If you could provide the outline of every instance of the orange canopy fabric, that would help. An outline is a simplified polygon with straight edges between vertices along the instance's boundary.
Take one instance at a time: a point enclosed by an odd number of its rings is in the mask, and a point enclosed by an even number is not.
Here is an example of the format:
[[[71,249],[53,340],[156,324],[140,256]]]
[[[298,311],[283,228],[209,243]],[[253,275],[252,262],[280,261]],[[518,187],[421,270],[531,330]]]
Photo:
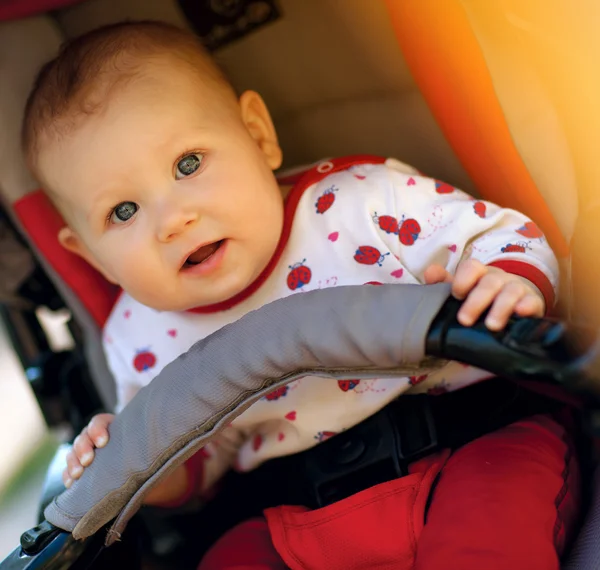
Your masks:
[[[483,196],[504,206],[514,208],[533,218],[540,226],[559,257],[566,257],[569,252],[568,242],[561,232],[549,208],[517,151],[496,94],[484,56],[464,10],[459,0],[422,0],[417,2],[401,0],[385,0],[401,49],[416,82],[441,128],[464,167]]]

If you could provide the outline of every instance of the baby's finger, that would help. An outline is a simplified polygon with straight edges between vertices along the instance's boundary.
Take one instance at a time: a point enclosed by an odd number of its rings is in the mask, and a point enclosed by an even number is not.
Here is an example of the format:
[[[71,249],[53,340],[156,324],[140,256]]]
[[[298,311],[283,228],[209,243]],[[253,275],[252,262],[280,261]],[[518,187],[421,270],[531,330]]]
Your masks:
[[[70,476],[68,470],[68,468],[63,469],[62,478],[64,484],[66,488],[68,488],[72,485],[73,481]]]
[[[74,480],[79,478],[82,474],[84,469],[76,455],[73,451],[72,451],[67,454],[67,468],[69,477]]]
[[[511,315],[515,312],[515,308],[519,303],[527,294],[527,290],[522,283],[515,281],[511,281],[504,285],[504,286],[496,297],[486,318],[485,323],[488,329],[495,331],[500,330],[506,326]]]
[[[77,436],[73,444],[73,449],[83,467],[90,465],[94,457],[94,445],[86,430],[88,429],[84,429],[81,434]]]
[[[489,268],[488,268],[480,262],[475,260],[467,260],[458,265],[453,281],[452,293],[455,298],[460,299],[466,298],[469,293],[484,276],[489,273]]]
[[[92,418],[87,428],[88,433],[95,446],[99,448],[104,447],[108,441],[109,438],[108,427],[114,418],[114,414],[98,414]]]
[[[424,280],[426,284],[432,284],[444,282],[452,282],[453,277],[442,265],[438,264],[432,264],[425,270],[424,275]]]
[[[458,312],[457,318],[460,323],[465,326],[471,326],[492,303],[503,286],[504,282],[498,274],[491,273],[484,276],[479,282],[471,291]]]
[[[540,296],[534,293],[528,293],[521,299],[515,307],[514,312],[520,316],[525,317],[540,317],[544,316],[545,308],[545,303],[540,297]]]

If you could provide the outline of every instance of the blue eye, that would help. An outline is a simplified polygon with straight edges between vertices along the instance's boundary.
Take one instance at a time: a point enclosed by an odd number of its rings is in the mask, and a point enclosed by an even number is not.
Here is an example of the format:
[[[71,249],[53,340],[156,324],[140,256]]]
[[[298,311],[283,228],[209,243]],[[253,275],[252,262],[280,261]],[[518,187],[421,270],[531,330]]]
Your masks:
[[[184,156],[177,162],[175,170],[175,178],[179,180],[180,179],[187,177],[196,172],[200,166],[201,162],[203,158],[201,154],[195,153],[191,153]]]
[[[130,220],[134,216],[138,209],[138,205],[132,202],[122,202],[115,207],[112,212],[110,218],[111,222],[116,223],[125,222]]]

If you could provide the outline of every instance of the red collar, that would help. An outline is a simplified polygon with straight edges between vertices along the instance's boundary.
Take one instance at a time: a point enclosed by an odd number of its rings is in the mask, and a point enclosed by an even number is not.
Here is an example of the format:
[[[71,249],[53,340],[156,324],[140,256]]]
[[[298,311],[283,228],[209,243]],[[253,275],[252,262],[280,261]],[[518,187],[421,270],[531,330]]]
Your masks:
[[[278,183],[283,184],[294,184],[285,201],[284,214],[284,225],[278,245],[273,256],[261,274],[245,289],[229,299],[218,303],[190,309],[188,311],[193,313],[204,314],[213,313],[228,310],[248,298],[260,288],[270,275],[279,261],[288,241],[291,231],[296,210],[299,202],[306,189],[319,182],[324,178],[335,172],[345,170],[352,166],[360,164],[382,164],[386,159],[378,156],[368,155],[356,155],[323,161],[305,170],[286,176],[278,177]]]

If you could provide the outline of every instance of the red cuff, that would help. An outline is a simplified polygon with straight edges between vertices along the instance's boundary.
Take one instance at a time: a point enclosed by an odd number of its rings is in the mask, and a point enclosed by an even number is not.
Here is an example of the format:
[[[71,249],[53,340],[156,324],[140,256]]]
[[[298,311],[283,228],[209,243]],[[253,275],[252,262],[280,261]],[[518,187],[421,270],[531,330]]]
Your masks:
[[[524,278],[530,281],[539,289],[543,296],[546,304],[546,313],[550,312],[554,305],[555,299],[554,289],[549,279],[543,272],[532,265],[522,261],[512,260],[500,260],[488,264],[488,266],[499,268],[507,272]]]
[[[177,508],[187,503],[195,496],[199,496],[199,491],[202,485],[204,474],[204,460],[208,457],[202,448],[181,466],[186,470],[188,482],[187,487],[184,493],[176,499],[156,505],[162,508]]]

